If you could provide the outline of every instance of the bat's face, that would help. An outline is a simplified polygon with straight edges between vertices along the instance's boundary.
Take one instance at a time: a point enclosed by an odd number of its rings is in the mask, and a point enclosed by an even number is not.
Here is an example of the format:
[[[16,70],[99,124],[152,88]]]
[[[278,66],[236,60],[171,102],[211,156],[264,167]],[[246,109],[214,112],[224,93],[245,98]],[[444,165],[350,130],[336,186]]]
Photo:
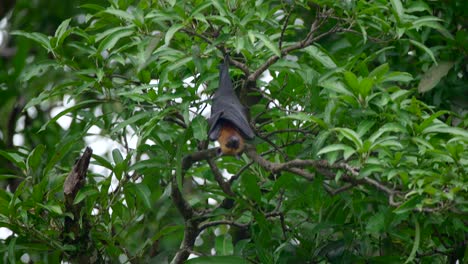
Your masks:
[[[236,127],[229,122],[225,121],[221,125],[221,131],[219,136],[218,141],[220,145],[221,153],[224,155],[239,155],[243,151],[244,147],[244,139],[238,131]]]

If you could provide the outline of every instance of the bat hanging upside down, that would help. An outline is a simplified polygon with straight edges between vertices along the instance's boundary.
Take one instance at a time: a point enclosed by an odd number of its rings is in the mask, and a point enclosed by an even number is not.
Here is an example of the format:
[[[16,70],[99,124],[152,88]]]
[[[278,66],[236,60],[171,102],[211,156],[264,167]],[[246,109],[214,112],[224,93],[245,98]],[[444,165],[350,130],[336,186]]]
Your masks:
[[[208,122],[210,126],[209,135],[209,139],[213,141],[218,140],[220,147],[220,155],[231,155],[240,156],[244,148],[246,139],[249,140],[253,139],[255,135],[248,122],[246,112],[246,108],[241,104],[234,91],[232,83],[229,74],[229,57],[226,55],[220,69],[220,74],[219,87],[214,96],[211,111],[211,116]]]
[[[241,154],[244,148],[244,139],[237,129],[233,124],[228,121],[220,121],[222,122],[221,126],[221,130],[218,139],[220,146],[221,153],[225,155],[236,155],[236,156]]]

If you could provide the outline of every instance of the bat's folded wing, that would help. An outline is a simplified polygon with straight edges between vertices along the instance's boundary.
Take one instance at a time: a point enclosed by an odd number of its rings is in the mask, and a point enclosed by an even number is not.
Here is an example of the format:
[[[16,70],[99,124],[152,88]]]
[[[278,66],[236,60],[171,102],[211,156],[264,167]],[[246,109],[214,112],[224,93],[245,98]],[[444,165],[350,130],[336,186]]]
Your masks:
[[[221,114],[222,116],[223,111],[219,111],[215,113],[212,113],[210,119],[209,117],[208,123],[210,127],[209,132],[209,139],[213,141],[217,140],[220,134],[221,130],[221,125],[219,121],[220,119]]]
[[[225,120],[231,122],[242,134],[244,138],[249,139],[254,139],[255,135],[248,122],[244,112],[243,111],[243,107],[235,104],[228,103],[224,105],[223,110],[212,114],[212,115],[209,121],[210,126],[209,137],[212,140],[216,140],[219,135],[221,129],[220,125],[224,119]]]

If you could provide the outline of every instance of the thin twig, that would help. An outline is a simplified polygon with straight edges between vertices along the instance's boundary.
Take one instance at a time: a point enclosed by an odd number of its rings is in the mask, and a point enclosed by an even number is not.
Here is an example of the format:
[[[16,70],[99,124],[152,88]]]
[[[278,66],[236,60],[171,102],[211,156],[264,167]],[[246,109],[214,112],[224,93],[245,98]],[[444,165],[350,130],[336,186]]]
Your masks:
[[[288,25],[290,16],[291,14],[291,9],[287,14],[285,18],[281,33],[279,41],[279,49],[281,50],[282,48],[283,40],[286,29]]]
[[[210,227],[221,225],[228,225],[235,226],[241,228],[246,228],[251,224],[249,223],[239,223],[234,221],[228,220],[219,220],[215,221],[208,222],[201,224],[199,228],[200,230],[201,231]]]
[[[215,163],[213,159],[208,159],[207,161],[214,175],[215,179],[218,183],[218,184],[225,194],[232,197],[235,196],[235,195],[231,189],[229,182],[224,181],[223,176]]]

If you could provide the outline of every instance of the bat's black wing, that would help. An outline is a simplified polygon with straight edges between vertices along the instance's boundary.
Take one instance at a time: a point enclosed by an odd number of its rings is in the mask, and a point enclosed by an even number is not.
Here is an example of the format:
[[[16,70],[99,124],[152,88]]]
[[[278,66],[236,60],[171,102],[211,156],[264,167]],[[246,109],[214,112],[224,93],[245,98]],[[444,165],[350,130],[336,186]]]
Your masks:
[[[211,116],[209,120],[210,129],[209,134],[210,140],[216,140],[219,136],[221,129],[221,121],[224,120],[228,121],[235,125],[246,139],[253,139],[255,135],[249,124],[246,113],[246,108],[241,104],[234,91],[232,83],[229,74],[229,64],[228,66],[229,59],[226,55],[223,65],[221,65],[219,87],[214,96],[211,111]]]

